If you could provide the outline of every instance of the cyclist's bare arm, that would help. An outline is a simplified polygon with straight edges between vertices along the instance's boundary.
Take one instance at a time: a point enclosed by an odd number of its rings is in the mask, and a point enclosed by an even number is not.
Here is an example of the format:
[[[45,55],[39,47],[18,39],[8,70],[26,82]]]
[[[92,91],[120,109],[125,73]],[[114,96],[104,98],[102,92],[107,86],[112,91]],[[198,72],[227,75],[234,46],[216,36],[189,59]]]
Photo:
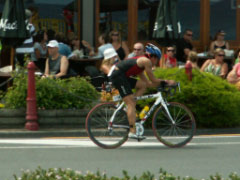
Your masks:
[[[151,82],[148,81],[143,73],[139,75],[140,79],[144,80],[146,83],[147,81],[148,87],[155,87],[159,86],[159,85],[163,80],[164,82],[164,80],[156,78],[153,73],[152,68],[152,64],[150,60],[144,57],[140,57],[142,58],[139,58],[137,64],[138,62],[139,67],[144,67],[146,73],[148,77]],[[175,84],[175,81],[171,80],[165,80],[166,82],[167,83],[171,85],[171,84]]]

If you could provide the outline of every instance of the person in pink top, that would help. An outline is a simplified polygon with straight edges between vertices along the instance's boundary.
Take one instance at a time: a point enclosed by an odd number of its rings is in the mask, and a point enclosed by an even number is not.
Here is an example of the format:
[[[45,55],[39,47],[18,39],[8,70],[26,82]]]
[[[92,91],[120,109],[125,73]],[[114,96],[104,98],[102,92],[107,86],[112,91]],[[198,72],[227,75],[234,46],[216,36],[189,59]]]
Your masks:
[[[227,81],[232,84],[234,84],[240,91],[240,62],[236,63],[238,64],[235,64],[233,68],[229,73],[227,77]],[[238,54],[238,58],[240,58],[240,51]]]
[[[177,65],[177,59],[175,57],[175,48],[172,46],[168,46],[166,49],[166,54],[164,54],[164,56],[162,60],[164,62],[160,62],[160,67],[166,68],[170,68],[178,66]]]

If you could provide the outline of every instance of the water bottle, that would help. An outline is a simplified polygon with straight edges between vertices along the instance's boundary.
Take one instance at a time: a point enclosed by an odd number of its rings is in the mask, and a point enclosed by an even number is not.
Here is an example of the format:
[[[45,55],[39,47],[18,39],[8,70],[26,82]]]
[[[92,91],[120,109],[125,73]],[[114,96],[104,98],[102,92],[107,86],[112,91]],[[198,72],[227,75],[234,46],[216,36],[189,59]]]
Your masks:
[[[140,119],[143,119],[149,110],[149,106],[145,106],[140,113],[139,116]]]

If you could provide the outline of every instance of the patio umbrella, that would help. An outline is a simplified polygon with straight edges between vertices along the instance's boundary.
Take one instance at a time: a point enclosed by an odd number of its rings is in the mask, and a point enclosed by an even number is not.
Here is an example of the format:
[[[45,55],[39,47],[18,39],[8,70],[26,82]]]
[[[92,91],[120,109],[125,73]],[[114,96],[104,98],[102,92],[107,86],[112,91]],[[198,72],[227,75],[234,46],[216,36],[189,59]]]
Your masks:
[[[11,65],[14,66],[13,60],[14,56],[14,48],[22,44],[23,41],[28,37],[29,37],[29,33],[27,29],[26,30],[25,11],[24,4],[23,0],[6,0],[5,3],[3,10],[2,16],[0,20],[0,36],[2,44],[5,45],[11,46]]]
[[[15,47],[21,44],[29,35],[29,34],[26,28],[25,15],[25,11],[24,4],[23,0],[6,0],[5,3],[1,19],[0,20],[0,34],[1,40],[3,44]]]
[[[172,41],[177,39],[181,30],[179,28],[179,22],[177,22],[177,1],[179,0],[160,0],[159,3],[154,29],[153,34],[153,38],[158,39],[160,44],[165,45],[172,43]]]

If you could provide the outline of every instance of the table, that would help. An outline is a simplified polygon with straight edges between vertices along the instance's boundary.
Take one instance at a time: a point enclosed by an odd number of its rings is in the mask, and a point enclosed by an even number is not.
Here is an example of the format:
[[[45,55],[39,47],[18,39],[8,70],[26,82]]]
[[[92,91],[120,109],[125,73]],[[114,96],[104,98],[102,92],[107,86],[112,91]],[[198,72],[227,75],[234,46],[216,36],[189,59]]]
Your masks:
[[[69,67],[76,71],[78,73],[76,74],[82,75],[86,75],[87,73],[85,69],[88,66],[92,66],[99,70],[102,62],[102,58],[70,58],[69,61]]]

